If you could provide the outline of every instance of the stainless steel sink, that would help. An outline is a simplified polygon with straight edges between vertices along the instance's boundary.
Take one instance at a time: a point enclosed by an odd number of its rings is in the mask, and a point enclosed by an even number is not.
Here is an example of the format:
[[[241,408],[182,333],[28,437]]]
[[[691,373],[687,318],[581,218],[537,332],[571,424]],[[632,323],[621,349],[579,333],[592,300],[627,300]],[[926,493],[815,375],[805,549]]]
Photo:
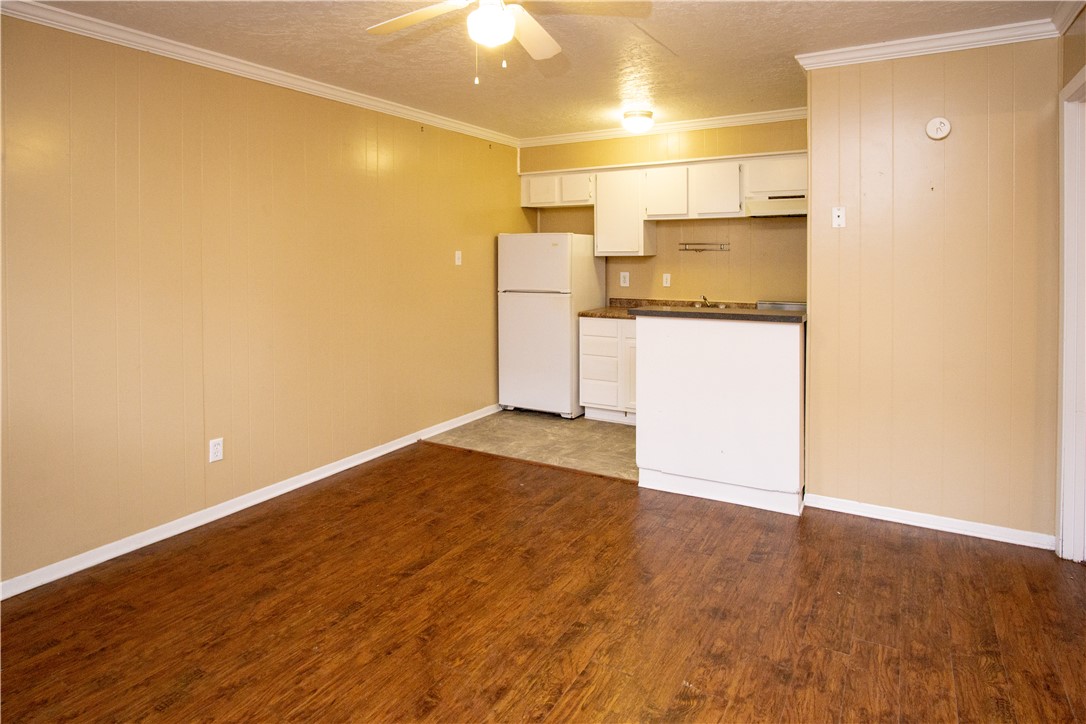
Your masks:
[[[806,312],[807,308],[807,304],[803,302],[775,301],[758,301],[755,307],[759,310],[792,311]]]

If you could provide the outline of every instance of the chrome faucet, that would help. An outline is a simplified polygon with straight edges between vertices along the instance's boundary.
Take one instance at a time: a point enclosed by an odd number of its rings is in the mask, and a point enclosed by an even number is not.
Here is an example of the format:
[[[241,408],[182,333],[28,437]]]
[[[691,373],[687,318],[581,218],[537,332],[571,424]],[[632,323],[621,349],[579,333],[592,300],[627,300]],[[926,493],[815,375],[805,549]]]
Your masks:
[[[712,307],[713,305],[707,298],[705,295],[701,295],[701,298],[704,303],[706,307]]]

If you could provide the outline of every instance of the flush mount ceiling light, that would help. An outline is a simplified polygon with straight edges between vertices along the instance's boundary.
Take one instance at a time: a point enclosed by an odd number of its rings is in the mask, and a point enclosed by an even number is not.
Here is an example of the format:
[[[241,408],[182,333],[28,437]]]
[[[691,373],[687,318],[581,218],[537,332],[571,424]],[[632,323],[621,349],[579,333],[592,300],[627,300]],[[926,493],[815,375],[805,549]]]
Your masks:
[[[651,129],[654,125],[653,114],[652,110],[629,110],[624,112],[622,123],[623,128],[629,132],[636,134],[643,133]]]
[[[512,11],[506,8],[501,0],[480,0],[478,8],[468,15],[467,24],[469,37],[476,43],[488,47],[496,47],[509,42],[513,38],[516,24],[516,19]]]

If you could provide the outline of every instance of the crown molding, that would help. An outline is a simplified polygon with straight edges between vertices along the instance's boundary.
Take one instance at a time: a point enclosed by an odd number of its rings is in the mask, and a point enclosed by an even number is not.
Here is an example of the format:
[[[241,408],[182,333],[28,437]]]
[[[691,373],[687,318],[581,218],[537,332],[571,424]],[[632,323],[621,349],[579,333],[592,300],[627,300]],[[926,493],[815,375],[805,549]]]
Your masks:
[[[672,122],[657,124],[647,136],[678,132],[796,120],[803,120],[807,118],[807,108],[793,108],[773,111]],[[523,148],[623,138],[629,138],[632,134],[616,126],[612,129],[520,139],[519,146]]]
[[[213,69],[351,105],[514,147],[518,147],[518,138],[410,107],[221,54],[32,1],[5,1],[0,4],[0,13],[13,17]]]
[[[806,70],[901,58],[1058,37],[1060,33],[1052,21],[1040,20],[965,31],[935,35],[797,55],[796,60]]]
[[[1057,3],[1057,6],[1052,18],[1052,22],[1059,34],[1065,33],[1079,13],[1086,5],[1086,1],[1080,0],[1070,2],[1066,1]]]

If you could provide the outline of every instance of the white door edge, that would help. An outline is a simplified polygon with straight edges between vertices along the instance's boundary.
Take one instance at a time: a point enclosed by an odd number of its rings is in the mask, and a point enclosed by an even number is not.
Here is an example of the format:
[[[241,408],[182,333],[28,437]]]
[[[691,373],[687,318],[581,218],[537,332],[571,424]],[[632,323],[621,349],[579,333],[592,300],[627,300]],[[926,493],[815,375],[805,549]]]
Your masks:
[[[1060,176],[1061,198],[1060,210],[1061,262],[1059,407],[1059,441],[1058,472],[1059,488],[1056,551],[1060,557],[1076,561],[1086,560],[1086,398],[1086,300],[1086,153],[1086,69],[1082,69],[1060,94]]]

